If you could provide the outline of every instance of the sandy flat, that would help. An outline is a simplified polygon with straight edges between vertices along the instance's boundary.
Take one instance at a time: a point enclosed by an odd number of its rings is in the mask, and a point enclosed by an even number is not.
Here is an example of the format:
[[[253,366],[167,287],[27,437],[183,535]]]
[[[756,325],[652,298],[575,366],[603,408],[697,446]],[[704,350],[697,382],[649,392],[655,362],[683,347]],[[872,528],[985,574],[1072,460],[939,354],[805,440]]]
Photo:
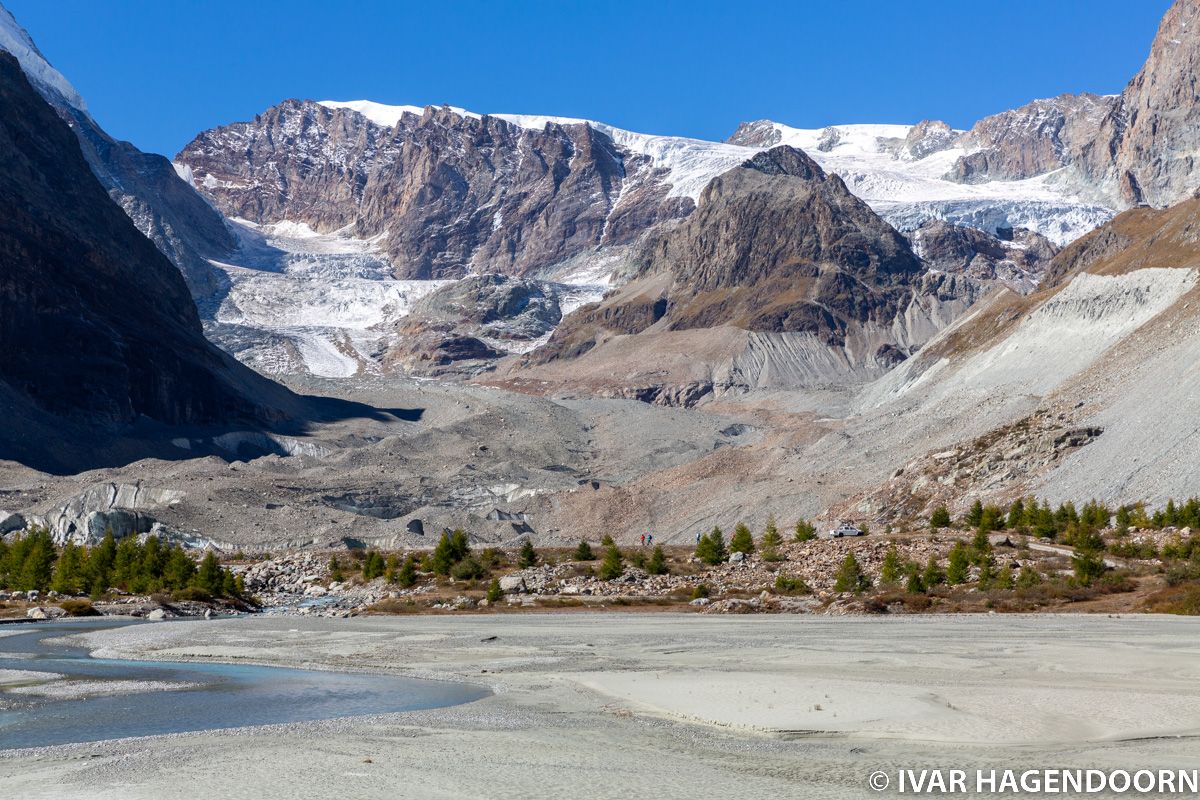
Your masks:
[[[144,693],[156,691],[173,691],[192,688],[198,685],[193,683],[164,681],[139,681],[135,680],[117,681],[95,680],[70,680],[44,684],[15,687],[7,691],[12,694],[20,694],[53,699],[77,699],[86,697]]]
[[[62,674],[42,671],[7,669],[0,669],[0,689],[57,680],[62,678]]]
[[[453,709],[12,752],[0,757],[0,784],[22,798],[263,798],[313,796],[413,798],[870,797],[865,778],[875,769],[938,767],[1028,768],[1040,766],[1200,768],[1200,620],[1157,617],[1006,616],[861,618],[733,617],[658,614],[361,618],[349,620],[263,619],[169,623],[88,634],[78,640],[111,656],[225,659],[340,669],[362,669],[484,683],[496,691],[490,698]]]

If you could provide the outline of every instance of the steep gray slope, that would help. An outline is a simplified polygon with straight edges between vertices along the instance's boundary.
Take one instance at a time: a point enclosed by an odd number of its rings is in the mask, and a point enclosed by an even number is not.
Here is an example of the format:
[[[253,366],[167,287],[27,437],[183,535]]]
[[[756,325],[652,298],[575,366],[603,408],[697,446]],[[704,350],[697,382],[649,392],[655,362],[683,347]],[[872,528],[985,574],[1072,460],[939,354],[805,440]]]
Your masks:
[[[196,308],[180,275],[103,190],[81,153],[78,139],[29,83],[15,58],[0,51],[0,144],[6,156],[0,164],[0,369],[7,423],[0,430],[0,456],[55,468],[105,457],[91,451],[103,439],[121,435],[129,426],[155,423],[170,426],[240,423],[252,426],[280,416],[280,409],[295,405],[291,394],[250,371],[205,341]],[[62,419],[62,426],[52,431],[53,418]]]
[[[207,259],[227,254],[236,246],[222,216],[176,173],[170,162],[162,156],[142,152],[128,142],[117,141],[105,133],[90,115],[83,100],[66,79],[46,61],[32,40],[7,9],[0,5],[0,49],[13,53],[38,91],[72,127],[90,167],[115,202],[122,207],[136,225],[182,272],[194,296],[206,307],[225,289],[224,274],[208,263]]]

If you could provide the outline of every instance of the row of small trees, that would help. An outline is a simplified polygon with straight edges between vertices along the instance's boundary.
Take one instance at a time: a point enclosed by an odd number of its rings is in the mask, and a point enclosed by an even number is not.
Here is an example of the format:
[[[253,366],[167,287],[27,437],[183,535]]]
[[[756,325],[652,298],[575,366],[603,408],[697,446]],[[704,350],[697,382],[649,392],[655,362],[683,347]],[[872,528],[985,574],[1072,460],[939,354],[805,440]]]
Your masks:
[[[132,535],[117,542],[110,529],[99,544],[91,547],[69,543],[57,548],[48,530],[37,528],[8,542],[0,540],[0,589],[54,591],[66,595],[89,594],[97,598],[112,588],[139,594],[196,589],[213,596],[243,596],[244,590],[240,577],[222,567],[212,551],[208,551],[199,564],[179,545],[167,546],[158,537],[150,536],[141,541]]]
[[[725,562],[731,553],[740,552],[748,556],[760,550],[763,561],[771,562],[782,561],[783,557],[779,550],[784,543],[774,518],[770,518],[757,545],[748,526],[738,522],[727,546],[724,538],[724,534],[719,526],[715,527],[708,533],[700,535],[695,552],[695,557],[707,565],[715,565]],[[806,520],[802,519],[795,524],[793,541],[802,542],[814,540],[818,536],[815,527]]]
[[[966,527],[991,531],[1007,529],[1022,530],[1043,538],[1056,538],[1068,535],[1079,529],[1103,529],[1114,525],[1119,536],[1131,528],[1160,529],[1167,527],[1200,527],[1200,498],[1193,497],[1178,506],[1172,498],[1162,509],[1149,514],[1143,503],[1120,506],[1114,511],[1103,503],[1092,499],[1079,508],[1072,502],[1064,502],[1055,509],[1046,501],[1030,497],[1016,499],[1006,510],[997,505],[984,505],[981,500],[976,500],[961,521]],[[934,530],[949,527],[952,523],[948,509],[943,505],[935,509],[930,518],[930,525]]]

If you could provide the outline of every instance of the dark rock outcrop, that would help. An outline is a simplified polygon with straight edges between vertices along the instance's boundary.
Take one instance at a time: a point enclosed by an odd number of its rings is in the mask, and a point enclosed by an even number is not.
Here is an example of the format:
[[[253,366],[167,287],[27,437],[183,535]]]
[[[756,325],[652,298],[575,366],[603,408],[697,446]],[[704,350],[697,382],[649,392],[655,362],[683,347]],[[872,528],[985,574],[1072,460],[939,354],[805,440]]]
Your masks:
[[[827,176],[810,157],[790,147],[779,147],[759,154],[744,165],[713,180],[702,195],[698,210],[677,227],[648,244],[642,254],[642,274],[669,272],[674,279],[667,311],[670,329],[681,329],[730,324],[756,331],[808,331],[832,344],[842,342],[847,327],[870,320],[883,323],[894,318],[907,297],[910,282],[925,270],[902,236],[849,191],[837,175]]]
[[[247,396],[259,391],[278,400],[291,395],[233,361],[204,340],[196,308],[179,273],[109,197],[83,158],[77,137],[32,87],[15,58],[0,51],[0,147],[6,156],[0,163],[0,404],[10,416],[0,431],[0,458],[38,458],[49,443],[28,440],[31,432],[20,424],[22,409],[41,419],[48,415],[83,424],[94,434],[143,420],[175,425],[258,419],[267,413]]]
[[[930,220],[908,235],[914,250],[931,268],[944,272],[963,274],[982,282],[1000,282],[1021,293],[1026,293],[1039,286],[1044,271],[1059,249],[1045,237],[1026,229],[1011,231],[1004,239],[976,229],[939,220]]]
[[[89,166],[111,197],[129,216],[138,228],[181,270],[195,298],[205,306],[225,289],[225,277],[206,260],[225,256],[237,246],[220,213],[213,208],[187,183],[178,176],[170,162],[160,155],[144,153],[129,143],[116,140],[104,132],[88,112],[82,99],[60,74],[48,64],[31,39],[7,10],[0,6],[0,25],[11,34],[10,45],[34,87],[73,129]]]
[[[539,281],[502,275],[491,274],[469,277],[445,285],[418,301],[401,325],[399,339],[383,356],[384,365],[414,374],[446,376],[457,374],[475,374],[490,367],[491,362],[506,355],[502,347],[529,349],[534,341],[550,333],[563,318],[558,298],[550,285]]]
[[[1038,100],[1017,108],[984,118],[975,124],[965,137],[965,145],[976,150],[958,159],[948,177],[962,182],[973,183],[994,180],[1017,180],[1041,175],[1084,160],[1094,145],[1094,137],[1116,105],[1118,99],[1085,93]]]
[[[726,141],[731,144],[757,148],[772,147],[780,143],[781,135],[779,131],[770,120],[756,120],[758,121],[740,123],[734,133]]]
[[[1200,82],[1200,4],[1197,0],[1177,0],[1163,17],[1146,63],[1121,94],[1119,111],[1098,137],[1095,147],[1098,155],[1113,153],[1114,162],[1110,174],[1121,182],[1126,205],[1135,205],[1144,202],[1161,208],[1189,197],[1200,184]]]
[[[889,363],[903,357],[911,342],[892,338],[923,281],[925,267],[902,236],[851,193],[837,175],[828,175],[805,153],[783,145],[762,153],[713,180],[702,194],[697,210],[683,222],[650,235],[635,257],[637,279],[599,304],[585,307],[567,317],[545,346],[523,361],[530,366],[579,357],[612,337],[649,331],[684,331],[731,326],[756,333],[810,333],[826,347],[841,348],[852,338],[881,339],[870,347]]]
[[[921,160],[932,154],[952,148],[959,144],[959,135],[945,122],[938,120],[923,120],[909,130],[902,146],[904,152],[911,158],[915,160]]]

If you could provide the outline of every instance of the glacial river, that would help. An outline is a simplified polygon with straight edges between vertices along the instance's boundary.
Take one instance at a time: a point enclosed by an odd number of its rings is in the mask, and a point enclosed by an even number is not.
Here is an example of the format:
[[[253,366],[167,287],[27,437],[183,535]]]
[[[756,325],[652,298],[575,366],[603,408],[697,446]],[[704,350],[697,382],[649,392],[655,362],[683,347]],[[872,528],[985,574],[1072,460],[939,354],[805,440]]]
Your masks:
[[[54,641],[69,634],[131,624],[105,619],[0,626],[0,670],[21,670],[60,674],[61,678],[51,682],[22,681],[26,686],[0,685],[0,750],[232,727],[330,719],[339,717],[438,708],[470,702],[488,695],[487,689],[461,684],[384,676],[244,665],[120,660],[89,657],[88,650]]]

